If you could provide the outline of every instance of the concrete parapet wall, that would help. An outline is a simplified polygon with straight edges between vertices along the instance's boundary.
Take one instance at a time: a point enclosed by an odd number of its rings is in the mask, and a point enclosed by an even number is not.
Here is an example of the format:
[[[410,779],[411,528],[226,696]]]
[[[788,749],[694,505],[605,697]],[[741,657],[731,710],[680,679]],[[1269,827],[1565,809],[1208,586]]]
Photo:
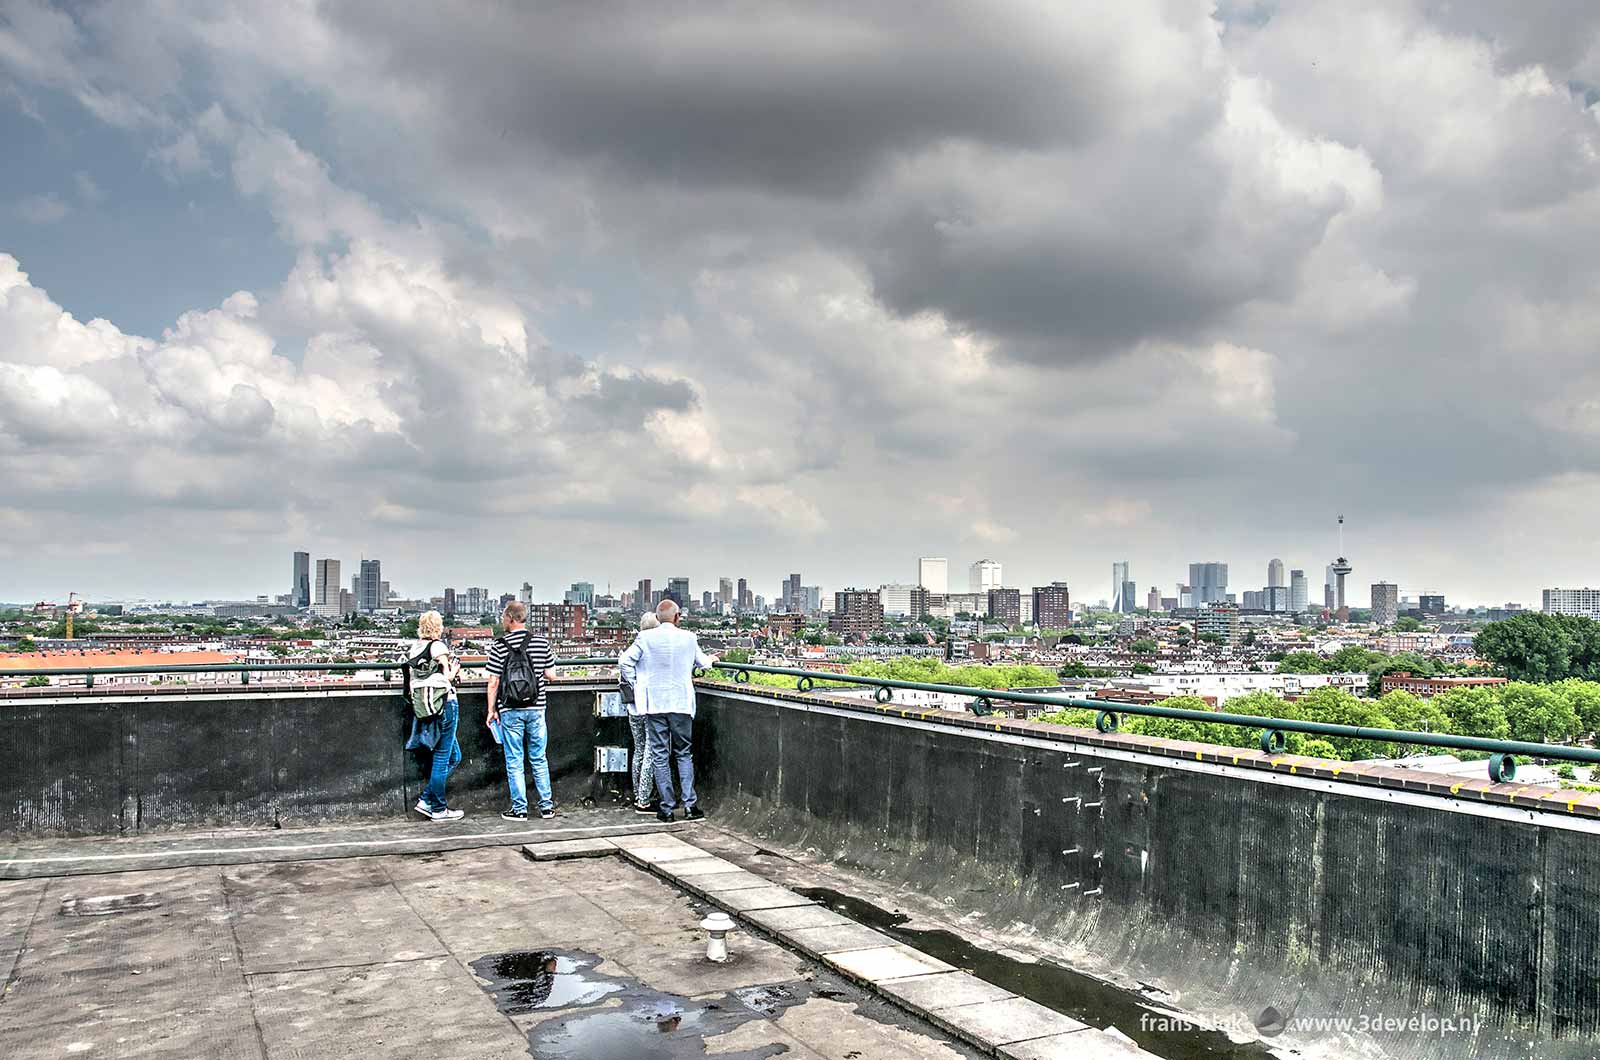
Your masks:
[[[1043,935],[1088,967],[1129,984],[1154,983],[1180,1008],[1246,1022],[1270,1005],[1304,1019],[1340,1016],[1370,1028],[1379,1017],[1414,1021],[1398,1030],[1342,1039],[1329,1030],[1278,1039],[1321,1056],[1355,1056],[1366,1036],[1387,1055],[1410,1057],[1594,1057],[1600,1047],[1600,839],[1588,818],[1374,782],[1186,759],[1148,741],[1036,726],[825,701],[724,686],[700,699],[703,770],[721,817],[738,829],[818,852],[962,909],[982,910],[986,925]],[[1428,1019],[1455,1021],[1430,1030],[1412,1029]]]
[[[340,684],[238,688],[110,689],[51,695],[0,696],[0,732],[6,733],[6,768],[0,771],[0,836],[122,835],[201,826],[306,824],[338,819],[393,816],[408,812],[424,781],[419,757],[402,749],[409,730],[409,711],[395,685]],[[593,771],[595,684],[567,682],[551,686],[548,716],[551,764],[558,799],[575,799],[586,792]],[[506,800],[504,757],[485,726],[482,685],[462,688],[459,735],[464,757],[448,788],[452,805],[502,809]]]

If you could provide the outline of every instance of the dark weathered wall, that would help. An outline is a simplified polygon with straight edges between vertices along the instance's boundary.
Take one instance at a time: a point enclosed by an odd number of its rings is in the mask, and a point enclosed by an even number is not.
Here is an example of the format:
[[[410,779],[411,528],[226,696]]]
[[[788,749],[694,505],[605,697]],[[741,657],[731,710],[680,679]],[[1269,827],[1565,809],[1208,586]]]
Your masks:
[[[404,814],[417,799],[423,780],[423,759],[402,749],[410,721],[398,691],[331,689],[309,694],[263,688],[218,696],[204,693],[145,695],[97,693],[72,696],[0,699],[5,768],[0,769],[0,836],[125,834],[199,825],[302,824],[324,819]],[[551,689],[549,714],[551,766],[558,800],[575,800],[588,792],[595,740],[594,685]],[[505,759],[485,726],[482,688],[462,690],[459,736],[464,758],[447,787],[452,804],[485,809],[506,804]]]
[[[1469,1018],[1476,1031],[1402,1029],[1376,1036],[1394,1056],[1600,1056],[1600,840],[1590,834],[1459,812],[1443,798],[1428,806],[1278,784],[1128,760],[1076,745],[1038,747],[969,728],[909,726],[876,714],[811,712],[795,704],[703,692],[700,730],[705,786],[716,795],[718,815],[740,829],[808,847],[939,898],[987,912],[990,925],[1026,924],[1077,950],[1087,963],[1166,988],[1189,1010],[1248,1019],[1270,1004],[1308,1016]]]

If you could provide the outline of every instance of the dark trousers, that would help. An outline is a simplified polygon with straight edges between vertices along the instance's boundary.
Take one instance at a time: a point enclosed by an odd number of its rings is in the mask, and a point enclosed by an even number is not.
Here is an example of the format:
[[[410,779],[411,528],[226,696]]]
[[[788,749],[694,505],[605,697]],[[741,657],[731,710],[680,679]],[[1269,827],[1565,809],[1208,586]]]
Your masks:
[[[697,802],[694,786],[694,770],[692,758],[692,716],[686,713],[648,714],[649,741],[654,763],[653,777],[659,798],[659,811],[669,812],[681,804],[691,810]],[[677,786],[676,799],[673,790],[675,777]]]

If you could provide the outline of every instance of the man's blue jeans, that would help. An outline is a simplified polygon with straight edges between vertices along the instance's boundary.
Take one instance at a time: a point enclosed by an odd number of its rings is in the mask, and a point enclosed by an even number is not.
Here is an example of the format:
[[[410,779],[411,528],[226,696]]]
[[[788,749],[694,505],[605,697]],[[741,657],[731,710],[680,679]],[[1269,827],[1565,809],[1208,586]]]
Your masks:
[[[420,800],[432,811],[446,810],[445,793],[446,785],[450,775],[463,758],[456,733],[459,716],[459,701],[452,695],[447,701],[440,722],[440,738],[433,750],[429,779]]]
[[[679,804],[691,810],[697,801],[694,785],[694,770],[692,758],[692,716],[684,712],[647,715],[650,747],[654,760],[653,778],[659,797],[659,812],[670,812]],[[676,800],[673,791],[675,776],[677,783]]]
[[[547,731],[544,711],[535,709],[511,709],[499,711],[512,810],[521,814],[529,811],[524,775],[525,758],[531,767],[540,810],[553,807],[550,775],[546,753]]]

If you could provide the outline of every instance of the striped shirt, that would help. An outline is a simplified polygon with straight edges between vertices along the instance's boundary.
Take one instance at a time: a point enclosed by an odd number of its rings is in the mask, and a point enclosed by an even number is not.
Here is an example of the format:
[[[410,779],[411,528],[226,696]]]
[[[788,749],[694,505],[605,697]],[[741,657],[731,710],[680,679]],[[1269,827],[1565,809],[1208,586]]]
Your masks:
[[[488,674],[495,677],[504,677],[509,649],[521,648],[525,643],[533,671],[539,681],[539,689],[535,709],[544,710],[547,704],[545,672],[553,666],[554,660],[549,641],[543,636],[531,635],[525,628],[508,632],[491,642],[486,670]]]

